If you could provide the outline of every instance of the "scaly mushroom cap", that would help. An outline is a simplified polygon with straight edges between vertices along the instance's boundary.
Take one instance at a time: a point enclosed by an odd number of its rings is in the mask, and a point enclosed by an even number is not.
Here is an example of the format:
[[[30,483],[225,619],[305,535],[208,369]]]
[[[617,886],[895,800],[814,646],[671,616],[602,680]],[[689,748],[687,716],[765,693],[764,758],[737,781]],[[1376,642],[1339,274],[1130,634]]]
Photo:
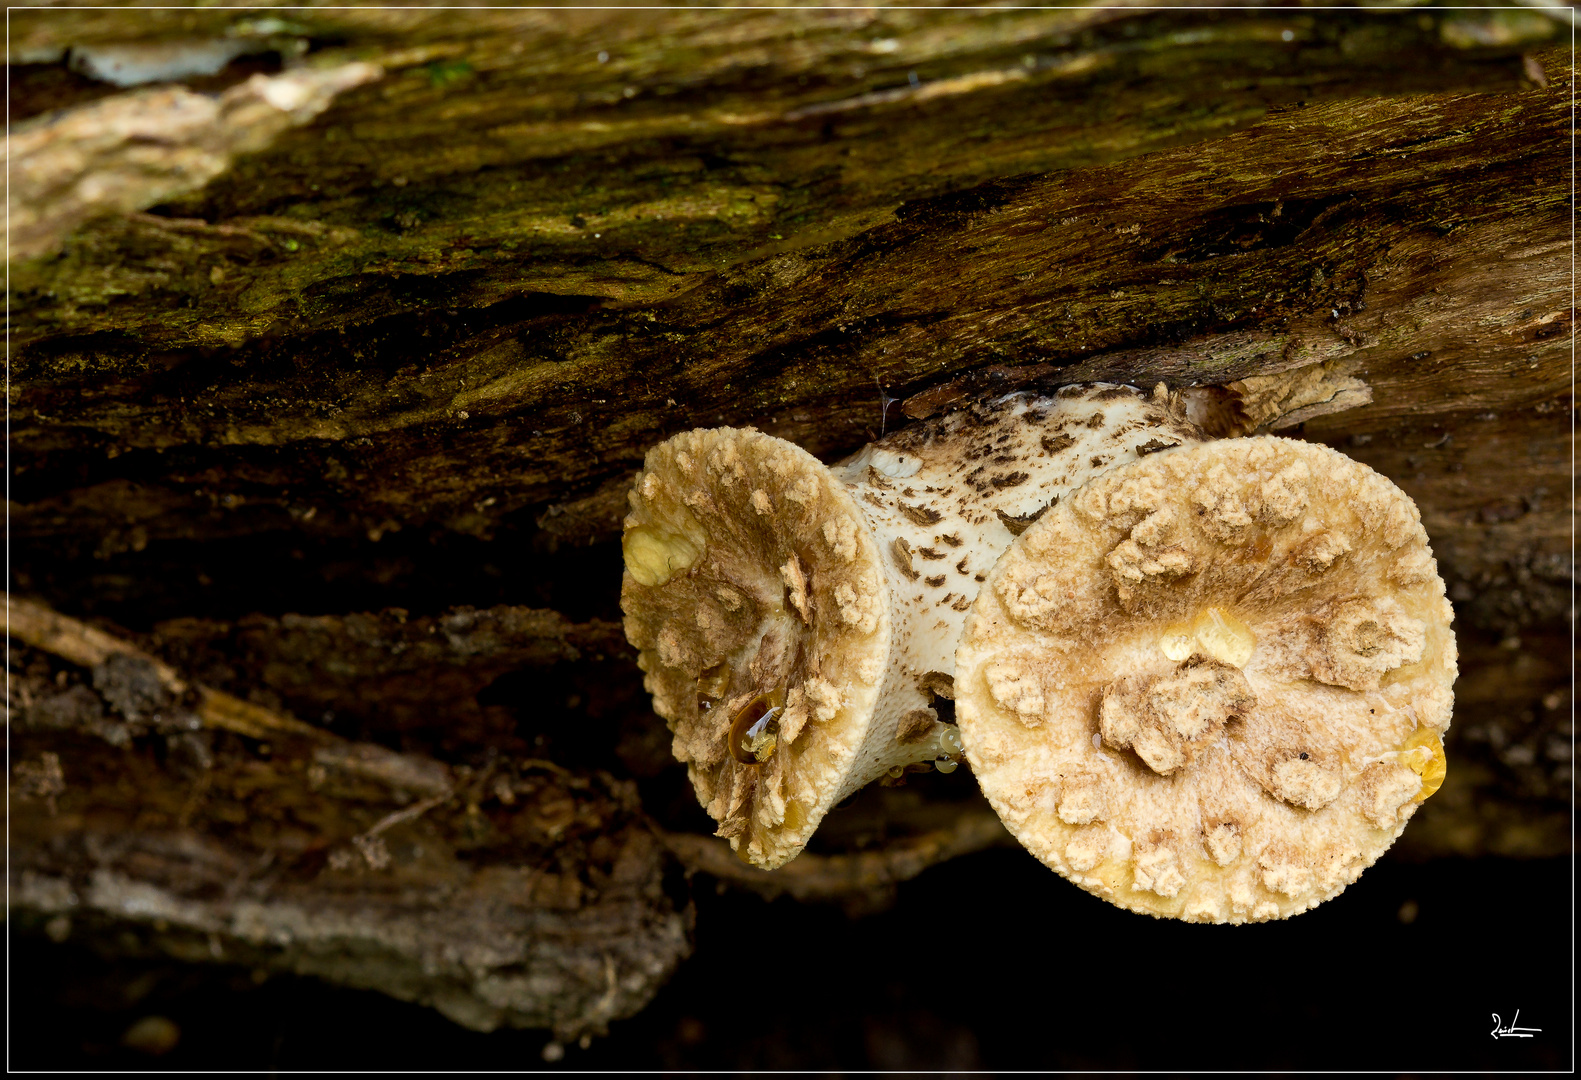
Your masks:
[[[967,757],[984,791],[1010,830],[1043,862],[1084,888],[1131,910],[1201,922],[1252,922],[1292,916],[1340,892],[1384,851],[1443,777],[1442,735],[1450,723],[1456,656],[1449,605],[1414,504],[1388,480],[1325,446],[1266,437],[1225,440],[1163,451],[1095,478],[1029,528],[996,564],[973,607],[956,657],[957,716]]]
[[[623,541],[626,569],[621,592],[626,634],[635,646],[655,708],[674,731],[673,753],[687,766],[696,793],[731,845],[759,866],[776,867],[797,854],[859,765],[889,654],[890,623],[884,573],[868,527],[848,492],[825,466],[793,444],[755,431],[724,428],[685,432],[651,450],[633,493]],[[735,741],[749,740],[751,751],[730,745],[731,724],[743,718],[751,721]]]

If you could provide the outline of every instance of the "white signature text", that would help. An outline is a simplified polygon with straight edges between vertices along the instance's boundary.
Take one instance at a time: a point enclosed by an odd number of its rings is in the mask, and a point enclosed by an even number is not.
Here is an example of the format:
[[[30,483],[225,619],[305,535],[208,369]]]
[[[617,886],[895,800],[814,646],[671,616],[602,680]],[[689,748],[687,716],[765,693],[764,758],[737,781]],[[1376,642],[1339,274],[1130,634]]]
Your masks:
[[[1491,1034],[1494,1039],[1511,1037],[1530,1038],[1542,1030],[1538,1028],[1518,1027],[1517,1023],[1519,1018],[1518,1008],[1508,1025],[1503,1023],[1499,1014],[1491,1014],[1494,1026]]]

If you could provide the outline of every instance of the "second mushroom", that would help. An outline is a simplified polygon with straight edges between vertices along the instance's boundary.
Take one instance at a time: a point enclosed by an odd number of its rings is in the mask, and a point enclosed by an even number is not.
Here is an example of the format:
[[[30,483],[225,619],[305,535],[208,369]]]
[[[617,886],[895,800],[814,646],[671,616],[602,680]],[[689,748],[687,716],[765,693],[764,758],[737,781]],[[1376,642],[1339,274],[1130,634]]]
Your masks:
[[[1280,438],[1228,439],[1173,449],[1102,474],[1042,518],[998,562],[974,605],[957,655],[957,708],[966,754],[984,791],[1010,830],[1043,862],[1089,891],[1134,911],[1194,921],[1251,923],[1293,915],[1333,896],[1378,858],[1445,776],[1441,738],[1450,723],[1457,658],[1449,605],[1414,504],[1388,480],[1329,448]]]

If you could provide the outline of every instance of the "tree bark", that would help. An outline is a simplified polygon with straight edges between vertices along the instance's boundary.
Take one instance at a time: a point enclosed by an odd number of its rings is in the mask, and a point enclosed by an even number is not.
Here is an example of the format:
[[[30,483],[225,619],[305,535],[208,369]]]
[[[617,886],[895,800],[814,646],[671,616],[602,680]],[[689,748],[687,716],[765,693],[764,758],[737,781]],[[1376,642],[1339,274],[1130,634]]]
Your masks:
[[[927,865],[1007,840],[965,772],[863,793],[792,866],[770,875],[734,862],[693,802],[620,630],[618,535],[627,487],[648,446],[689,427],[749,423],[833,460],[880,433],[984,394],[1094,380],[1205,388],[1237,426],[1327,442],[1379,470],[1416,498],[1457,611],[1462,671],[1446,782],[1397,847],[1407,857],[1568,851],[1571,444],[1568,144],[1573,72],[1558,19],[1536,11],[1072,11],[310,11],[25,11],[12,14],[11,272],[11,854],[13,901],[24,924],[186,958],[303,972],[427,1003],[471,1027],[540,1026],[576,1038],[640,1009],[690,949],[685,875],[871,910]],[[189,88],[121,88],[74,73],[117,65],[175,73]],[[188,71],[219,40],[247,46],[217,75]],[[293,112],[283,87],[311,84],[323,98]]]

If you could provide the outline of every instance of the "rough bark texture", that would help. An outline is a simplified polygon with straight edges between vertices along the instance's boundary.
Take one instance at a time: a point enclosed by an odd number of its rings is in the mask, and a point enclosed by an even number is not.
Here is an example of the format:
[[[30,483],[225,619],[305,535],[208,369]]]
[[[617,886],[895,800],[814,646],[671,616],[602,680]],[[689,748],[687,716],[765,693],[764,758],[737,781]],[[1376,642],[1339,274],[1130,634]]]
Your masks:
[[[1555,17],[1510,11],[292,11],[275,18],[210,8],[187,11],[22,11],[11,16],[13,135],[13,249],[11,285],[11,588],[75,618],[58,637],[14,629],[9,662],[12,898],[27,923],[132,948],[309,973],[430,1003],[469,1026],[538,1025],[575,1037],[639,1009],[688,951],[682,870],[864,910],[930,863],[1006,840],[963,771],[861,795],[788,870],[766,875],[729,861],[678,778],[618,625],[618,532],[626,485],[648,445],[689,426],[750,423],[831,458],[965,395],[1097,379],[1219,387],[1241,422],[1329,443],[1385,473],[1416,499],[1456,606],[1463,660],[1447,781],[1400,841],[1405,855],[1558,854],[1568,850],[1571,450],[1568,134],[1572,66]],[[233,110],[231,125],[127,133],[110,122],[137,93],[77,75],[128,43],[166,65],[229,33],[251,43],[251,57],[190,83],[227,101],[258,100],[282,56],[341,92],[315,118]],[[83,213],[48,214],[41,200],[68,189]],[[233,163],[204,187],[196,161]],[[336,75],[377,64],[374,82]]]

